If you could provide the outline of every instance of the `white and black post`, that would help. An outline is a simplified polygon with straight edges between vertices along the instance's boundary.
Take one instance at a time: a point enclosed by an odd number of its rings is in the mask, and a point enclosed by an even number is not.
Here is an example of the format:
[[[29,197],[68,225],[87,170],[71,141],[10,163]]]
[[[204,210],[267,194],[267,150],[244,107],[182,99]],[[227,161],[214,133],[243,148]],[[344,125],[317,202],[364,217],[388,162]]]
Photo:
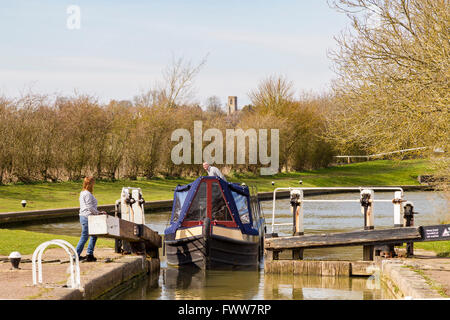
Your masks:
[[[374,191],[369,189],[363,189],[360,194],[361,212],[364,216],[364,230],[370,230],[374,229],[374,216],[373,209]]]
[[[290,197],[291,211],[293,218],[293,234],[294,236],[303,235],[304,233],[303,218],[303,190],[301,190],[295,189],[290,192]]]
[[[403,227],[404,225],[403,221],[402,221],[404,214],[404,208],[402,204],[404,201],[402,198],[402,191],[396,191],[394,194],[393,205],[394,203],[394,227]]]
[[[374,230],[374,216],[373,209],[374,191],[370,189],[363,189],[360,194],[361,212],[364,216],[364,230]],[[372,261],[374,258],[374,245],[364,245],[363,248],[363,261]]]
[[[295,189],[290,191],[290,197],[291,211],[293,218],[293,236],[300,236],[304,235],[303,216],[303,190]],[[292,249],[292,259],[297,260],[303,259],[303,249]]]

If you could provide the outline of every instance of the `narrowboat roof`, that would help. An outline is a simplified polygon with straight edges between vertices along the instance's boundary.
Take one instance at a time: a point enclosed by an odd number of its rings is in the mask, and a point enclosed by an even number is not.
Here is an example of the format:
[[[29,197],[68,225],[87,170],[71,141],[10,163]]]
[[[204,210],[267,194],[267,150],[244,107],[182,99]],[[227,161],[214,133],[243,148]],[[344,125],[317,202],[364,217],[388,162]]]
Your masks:
[[[175,188],[172,212],[170,222],[170,226],[165,230],[165,234],[170,234],[176,232],[181,226],[202,182],[212,181],[217,181],[224,197],[228,208],[235,222],[244,234],[258,235],[258,231],[253,226],[252,209],[250,203],[250,194],[248,186],[243,186],[239,184],[228,182],[216,176],[201,176],[191,183],[186,185],[179,185]]]

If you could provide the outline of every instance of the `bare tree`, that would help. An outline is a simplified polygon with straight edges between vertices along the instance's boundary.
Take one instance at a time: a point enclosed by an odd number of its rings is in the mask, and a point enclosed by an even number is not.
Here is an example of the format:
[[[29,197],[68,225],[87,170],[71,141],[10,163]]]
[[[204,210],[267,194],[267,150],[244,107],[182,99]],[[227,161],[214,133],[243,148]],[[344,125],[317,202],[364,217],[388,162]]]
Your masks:
[[[250,91],[249,96],[253,105],[257,107],[263,109],[260,111],[271,111],[276,112],[279,110],[283,109],[288,105],[294,100],[294,96],[293,83],[282,76],[270,76],[260,82],[256,90]]]
[[[172,58],[172,63],[167,68],[163,70],[163,75],[164,83],[161,92],[165,100],[166,106],[171,107],[182,104],[187,104],[192,97],[194,88],[193,87],[195,77],[200,71],[207,61],[207,54],[198,64],[194,64],[190,61],[186,60],[183,58]]]
[[[211,113],[223,113],[222,103],[219,97],[214,95],[207,98],[206,103],[206,110]]]

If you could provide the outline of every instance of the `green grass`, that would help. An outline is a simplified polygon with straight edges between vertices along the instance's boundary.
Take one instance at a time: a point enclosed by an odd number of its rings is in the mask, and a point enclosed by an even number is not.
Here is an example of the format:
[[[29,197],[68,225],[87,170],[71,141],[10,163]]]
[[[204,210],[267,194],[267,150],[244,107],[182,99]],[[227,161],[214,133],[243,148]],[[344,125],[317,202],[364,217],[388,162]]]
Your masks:
[[[438,257],[450,257],[450,241],[438,241],[434,242],[424,242],[416,243],[414,244],[414,248],[426,250],[435,252]]]
[[[429,162],[425,160],[409,160],[401,161],[379,160],[377,161],[363,162],[308,171],[289,173],[280,173],[274,176],[264,176],[236,175],[233,180],[243,181],[249,184],[253,184],[258,186],[259,191],[271,191],[275,188],[271,185],[271,181],[276,181],[275,187],[287,187],[299,186],[299,180],[303,181],[302,186],[307,187],[370,186],[409,185],[419,185],[417,176],[432,171],[429,167]]]
[[[425,160],[406,160],[402,161],[378,160],[379,161],[363,162],[309,171],[289,173],[282,173],[272,176],[266,176],[243,174],[234,174],[227,179],[233,182],[244,182],[248,185],[256,185],[259,191],[272,191],[276,187],[288,187],[299,186],[299,180],[303,181],[302,186],[306,187],[361,186],[418,185],[417,176],[423,174],[430,173],[429,162]],[[79,207],[78,198],[81,187],[81,182],[63,182],[55,183],[17,184],[0,186],[0,212],[24,211],[20,203],[24,199],[28,201],[25,210],[36,210],[56,208]],[[183,179],[159,179],[133,181],[127,180],[121,180],[114,182],[98,181],[93,190],[99,205],[112,204],[120,197],[121,187],[138,187],[142,189],[146,201],[173,199],[173,189],[179,184],[186,184],[192,182],[196,177]],[[276,182],[275,186],[271,185],[272,180]]]
[[[23,255],[32,254],[39,244],[50,240],[59,239],[66,240],[75,247],[79,241],[79,237],[59,235],[55,235],[42,233],[19,230],[0,229],[0,255],[9,255],[13,251],[19,251]],[[98,238],[96,244],[96,248],[102,248],[106,247],[110,248],[114,248],[114,240],[110,239]],[[57,246],[49,246],[53,248]]]

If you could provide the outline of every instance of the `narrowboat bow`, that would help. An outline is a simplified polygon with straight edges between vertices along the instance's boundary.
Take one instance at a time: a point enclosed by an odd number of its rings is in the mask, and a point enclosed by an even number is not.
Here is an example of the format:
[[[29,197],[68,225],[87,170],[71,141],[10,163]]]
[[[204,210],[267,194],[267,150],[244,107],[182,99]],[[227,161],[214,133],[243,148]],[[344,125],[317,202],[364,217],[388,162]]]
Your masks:
[[[173,206],[169,227],[165,231],[164,243],[168,264],[178,266],[192,266],[209,269],[236,267],[258,267],[263,252],[264,222],[256,190],[247,186],[228,182],[218,177],[206,176],[208,177],[200,177],[190,184],[176,187],[174,195]]]

